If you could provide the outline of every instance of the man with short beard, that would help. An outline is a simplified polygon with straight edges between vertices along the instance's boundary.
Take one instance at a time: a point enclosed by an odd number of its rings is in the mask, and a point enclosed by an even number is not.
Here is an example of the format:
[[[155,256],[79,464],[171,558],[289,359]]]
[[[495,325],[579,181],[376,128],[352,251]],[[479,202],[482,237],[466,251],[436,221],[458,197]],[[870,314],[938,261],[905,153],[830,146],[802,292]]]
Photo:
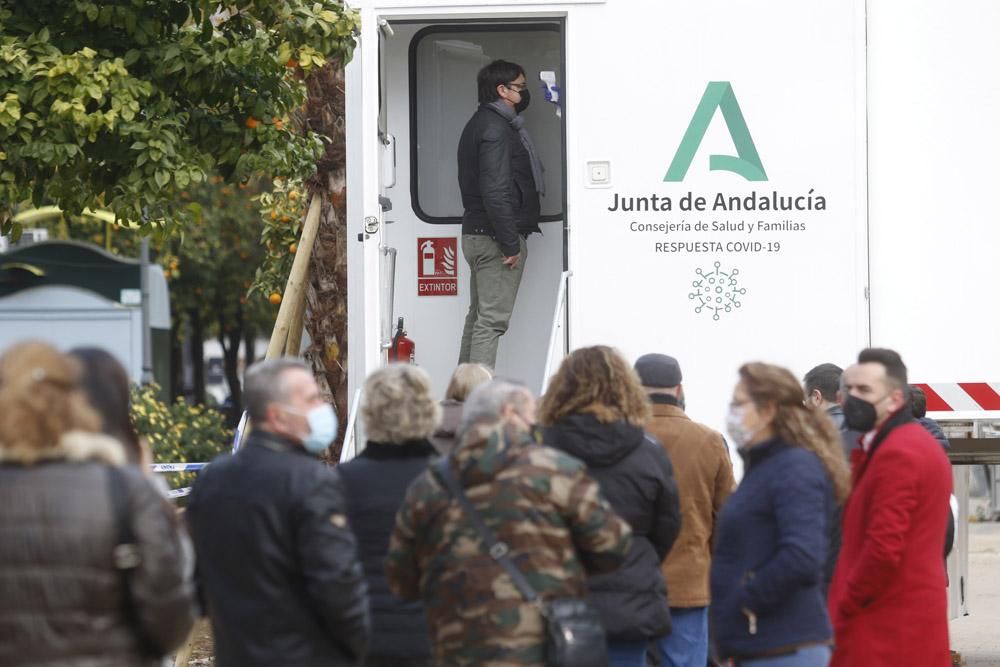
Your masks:
[[[897,352],[870,347],[859,354],[858,363],[845,370],[845,421],[849,427],[863,433],[859,449],[851,453],[854,485],[843,512],[842,546],[829,593],[829,608],[837,639],[831,667],[950,666],[945,569],[942,560],[952,484],[950,464],[941,447],[912,416],[907,393],[907,370]]]

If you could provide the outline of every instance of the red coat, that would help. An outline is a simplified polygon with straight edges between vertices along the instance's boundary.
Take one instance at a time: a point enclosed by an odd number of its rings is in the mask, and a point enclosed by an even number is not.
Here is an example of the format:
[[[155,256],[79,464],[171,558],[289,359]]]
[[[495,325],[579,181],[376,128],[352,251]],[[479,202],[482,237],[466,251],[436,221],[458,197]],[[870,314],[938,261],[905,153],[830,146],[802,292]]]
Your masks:
[[[831,667],[950,667],[944,549],[952,481],[950,464],[941,447],[925,429],[916,422],[909,421],[897,426],[867,455],[858,449],[852,457],[854,486],[843,512],[842,545],[829,593],[829,607],[836,643]]]

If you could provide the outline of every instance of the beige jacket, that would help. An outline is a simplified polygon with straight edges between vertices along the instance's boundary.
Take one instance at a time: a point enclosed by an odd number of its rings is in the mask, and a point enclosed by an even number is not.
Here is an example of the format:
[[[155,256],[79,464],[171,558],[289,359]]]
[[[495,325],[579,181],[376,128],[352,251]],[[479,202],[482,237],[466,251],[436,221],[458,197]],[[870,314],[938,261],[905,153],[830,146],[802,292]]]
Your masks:
[[[666,579],[670,607],[706,607],[710,603],[709,586],[709,574],[713,536],[716,518],[735,485],[731,460],[722,436],[716,431],[690,420],[681,408],[669,404],[653,403],[653,417],[646,425],[647,430],[663,444],[672,462],[680,496],[681,531],[661,568]]]

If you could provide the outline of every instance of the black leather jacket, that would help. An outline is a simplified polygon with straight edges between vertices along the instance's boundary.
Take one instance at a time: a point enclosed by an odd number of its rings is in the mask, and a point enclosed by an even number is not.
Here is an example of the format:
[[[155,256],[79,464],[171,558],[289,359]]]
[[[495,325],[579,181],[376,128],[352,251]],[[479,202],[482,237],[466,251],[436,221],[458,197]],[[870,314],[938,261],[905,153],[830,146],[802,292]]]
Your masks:
[[[495,238],[505,256],[516,256],[520,250],[518,234],[525,235],[539,231],[540,202],[533,176],[529,154],[522,143],[520,136],[499,113],[487,105],[481,105],[465,126],[458,146],[458,176],[465,212],[463,217],[462,234],[485,235]]]
[[[284,665],[291,667],[328,667],[357,664],[366,649],[370,628],[367,591],[354,537],[347,523],[341,476],[291,441],[257,429],[239,454],[217,458],[197,479],[186,513],[198,557],[198,573],[213,624],[217,664],[221,667],[246,667]]]

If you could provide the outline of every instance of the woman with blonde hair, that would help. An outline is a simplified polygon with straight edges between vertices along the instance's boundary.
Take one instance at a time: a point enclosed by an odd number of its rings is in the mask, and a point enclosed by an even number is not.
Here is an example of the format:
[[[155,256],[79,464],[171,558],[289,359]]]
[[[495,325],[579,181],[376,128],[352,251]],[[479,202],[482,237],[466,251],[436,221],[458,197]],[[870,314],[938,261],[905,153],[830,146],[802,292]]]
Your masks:
[[[629,523],[634,533],[633,545],[622,568],[612,573],[591,577],[588,582],[592,602],[602,618],[607,635],[609,660],[612,667],[644,667],[647,644],[669,634],[671,626],[666,586],[660,567],[679,533],[680,519],[677,488],[669,458],[660,444],[643,430],[650,413],[649,401],[634,370],[614,349],[604,346],[577,349],[564,360],[541,401],[538,420],[544,428],[543,442],[582,460],[614,510]]]
[[[804,404],[801,387],[792,372],[777,366],[756,362],[741,366],[727,421],[727,429],[745,462],[744,479],[721,511],[711,571],[711,615],[717,647],[722,658],[733,658],[740,665],[763,667],[824,667],[829,663],[833,634],[824,599],[823,588],[829,529],[839,506],[848,496],[850,480],[838,432],[826,415]]]
[[[442,412],[441,424],[430,439],[440,454],[446,454],[452,450],[457,443],[457,432],[461,419],[464,402],[474,388],[493,379],[493,372],[489,367],[478,363],[462,363],[455,370],[449,383],[445,396],[445,400],[441,402]]]
[[[396,514],[412,481],[425,470],[435,450],[428,439],[440,421],[440,407],[432,396],[429,376],[419,367],[406,364],[395,364],[378,369],[367,378],[363,390],[361,416],[368,442],[358,458],[337,467],[346,485],[348,519],[358,540],[358,553],[367,580],[372,620],[371,647],[365,662],[366,667],[430,667],[431,649],[423,606],[418,602],[404,602],[393,595],[389,589],[383,567]]]
[[[44,343],[30,342],[12,346],[0,358],[0,664],[91,665],[98,667],[151,667],[186,638],[193,622],[193,590],[184,574],[177,520],[138,468],[128,465],[124,445],[100,432],[103,424],[81,390],[79,363]]]

